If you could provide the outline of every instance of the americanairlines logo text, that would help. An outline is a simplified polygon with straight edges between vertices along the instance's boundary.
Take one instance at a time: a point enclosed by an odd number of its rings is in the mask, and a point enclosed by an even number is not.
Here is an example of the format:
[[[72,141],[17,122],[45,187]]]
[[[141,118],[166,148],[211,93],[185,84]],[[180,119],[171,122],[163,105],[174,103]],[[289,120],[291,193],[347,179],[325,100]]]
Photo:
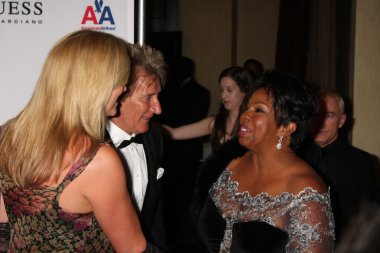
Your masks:
[[[108,5],[104,5],[104,1],[102,0],[95,0],[93,6],[87,6],[85,11],[81,22],[82,28],[83,29],[87,29],[103,31],[108,30],[116,30],[115,22],[112,13],[111,9]]]
[[[42,1],[0,1],[0,24],[26,24],[24,25],[42,24],[42,20],[41,17],[43,13],[43,6]]]

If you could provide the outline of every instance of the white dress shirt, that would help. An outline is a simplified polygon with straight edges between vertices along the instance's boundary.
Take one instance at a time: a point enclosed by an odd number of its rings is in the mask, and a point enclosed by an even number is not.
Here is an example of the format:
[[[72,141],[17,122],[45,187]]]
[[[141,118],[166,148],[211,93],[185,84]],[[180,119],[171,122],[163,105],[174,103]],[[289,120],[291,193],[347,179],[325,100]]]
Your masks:
[[[140,211],[142,208],[148,182],[148,178],[147,165],[146,161],[145,152],[142,144],[133,143],[121,149],[120,150],[126,161],[129,168],[131,178],[133,194],[132,195]],[[134,135],[130,135],[122,130],[111,121],[108,121],[106,126],[113,143],[116,148],[120,145],[123,140],[128,140],[135,136]]]

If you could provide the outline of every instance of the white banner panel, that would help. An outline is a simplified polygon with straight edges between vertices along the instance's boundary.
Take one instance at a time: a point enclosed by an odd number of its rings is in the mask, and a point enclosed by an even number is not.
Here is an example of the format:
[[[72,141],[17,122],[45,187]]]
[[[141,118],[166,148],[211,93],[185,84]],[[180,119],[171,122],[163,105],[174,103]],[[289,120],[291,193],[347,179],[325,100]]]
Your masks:
[[[130,42],[134,42],[134,0],[52,0],[20,1],[13,0],[9,1],[0,1],[0,125],[18,114],[28,101],[33,91],[44,61],[51,47],[62,37],[66,34],[81,29],[92,29],[111,33]]]

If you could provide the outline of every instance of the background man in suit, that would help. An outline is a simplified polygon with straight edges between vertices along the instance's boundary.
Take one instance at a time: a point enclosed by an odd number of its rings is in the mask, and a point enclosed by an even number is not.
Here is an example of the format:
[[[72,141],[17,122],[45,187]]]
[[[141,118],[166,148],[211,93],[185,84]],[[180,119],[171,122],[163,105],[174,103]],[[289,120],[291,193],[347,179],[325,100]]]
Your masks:
[[[185,211],[190,203],[196,176],[203,154],[203,143],[209,140],[208,135],[206,138],[202,137],[185,140],[173,140],[169,137],[164,139],[165,145],[165,149],[163,161],[167,171],[165,179],[165,205],[164,203],[167,231],[167,235],[168,243],[171,244],[178,233],[177,229]],[[198,82],[195,77],[195,62],[191,59],[187,57],[181,57],[175,60],[170,70],[168,86],[166,86],[161,97],[163,103],[164,113],[155,119],[172,127],[177,127],[196,122],[206,117],[210,108],[211,95],[210,91]]]
[[[336,236],[337,242],[343,234],[351,220],[359,211],[361,205],[366,201],[373,199],[375,190],[374,171],[373,159],[369,154],[352,146],[343,140],[338,138],[339,130],[346,123],[346,118],[344,101],[339,94],[331,90],[324,89],[319,92],[320,98],[320,108],[319,117],[316,123],[313,139],[300,148],[300,153],[317,171],[325,181],[330,188],[331,200],[336,226]]]
[[[165,73],[166,66],[162,54],[148,46],[130,45],[131,68],[131,76],[128,82],[126,94],[120,100],[120,111],[118,115],[110,119],[107,125],[107,131],[115,147],[119,149],[119,152],[123,161],[127,176],[127,184],[139,216],[141,227],[148,242],[148,247],[147,252],[157,252],[158,249],[165,250],[165,238],[162,213],[162,177],[164,170],[160,168],[162,155],[162,142],[161,129],[151,124],[150,121],[153,116],[161,113],[161,106],[157,96],[165,84]],[[131,143],[132,140],[136,141]]]

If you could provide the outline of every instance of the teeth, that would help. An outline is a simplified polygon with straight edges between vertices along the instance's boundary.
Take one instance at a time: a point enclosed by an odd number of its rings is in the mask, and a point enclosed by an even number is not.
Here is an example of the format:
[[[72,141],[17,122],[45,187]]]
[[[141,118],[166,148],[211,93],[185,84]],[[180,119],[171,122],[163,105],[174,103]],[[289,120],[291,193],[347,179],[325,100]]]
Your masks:
[[[249,131],[245,128],[241,128],[240,131],[243,132],[247,132]]]

